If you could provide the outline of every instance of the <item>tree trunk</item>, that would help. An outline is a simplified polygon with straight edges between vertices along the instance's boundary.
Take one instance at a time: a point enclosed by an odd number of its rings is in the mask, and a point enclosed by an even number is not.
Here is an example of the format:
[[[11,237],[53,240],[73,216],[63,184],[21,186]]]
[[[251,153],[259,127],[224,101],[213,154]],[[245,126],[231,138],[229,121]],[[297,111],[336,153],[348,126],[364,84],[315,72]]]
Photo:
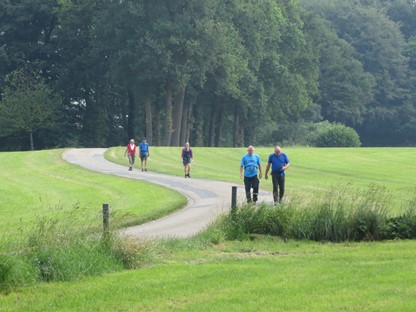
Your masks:
[[[251,145],[255,146],[257,142],[256,140],[257,138],[257,131],[256,124],[255,120],[257,120],[256,115],[251,109],[248,111],[248,115],[251,116],[251,120],[247,121],[244,125],[244,138],[247,143],[246,145]]]
[[[180,146],[180,138],[182,126],[182,120],[184,101],[185,90],[185,86],[181,85],[176,95],[175,96],[174,102],[173,119],[173,129],[171,141],[171,145],[174,146]]]
[[[245,146],[245,135],[244,126],[240,125],[242,124],[240,122],[239,127],[237,142],[237,146],[240,147],[241,147]]]
[[[214,143],[215,147],[219,147],[221,145],[222,133],[222,126],[224,118],[223,119],[224,115],[222,111],[223,110],[220,110],[217,115],[217,119],[215,133],[215,139]]]
[[[215,105],[215,103],[213,108],[212,106],[212,111],[210,123],[209,132],[209,141],[208,143],[209,147],[213,147],[215,142],[214,138],[215,136],[216,125],[217,117],[217,109]]]
[[[145,136],[148,142],[151,144],[153,143],[153,125],[152,120],[153,122],[152,109],[152,102],[150,97],[147,97],[145,101],[145,123],[146,127],[145,132]]]
[[[128,136],[128,131],[127,133],[128,125],[128,116],[127,118],[128,113],[129,101],[128,95],[125,101],[125,105],[122,106],[122,123],[124,131],[124,135],[127,136]],[[129,138],[127,137],[123,139],[127,142]]]
[[[163,145],[166,146],[170,146],[171,142],[172,126],[172,91],[170,87],[170,84],[167,85],[166,96],[166,102],[165,111],[166,115],[165,120],[165,125],[164,138]]]
[[[136,117],[136,107],[133,93],[129,89],[128,94],[128,117],[127,132],[129,140],[136,137],[136,129],[135,125]]]
[[[250,139],[251,144],[249,144],[255,146],[257,143],[257,131],[256,126],[254,123],[251,128]]]
[[[233,147],[237,147],[238,146],[237,141],[238,141],[238,137],[239,119],[238,108],[237,104],[235,104],[234,115],[233,133]]]
[[[187,108],[186,113],[186,126],[184,130],[184,137],[182,141],[185,142],[189,142],[191,139],[191,131],[194,130],[193,127],[193,106],[191,105]],[[196,141],[195,141],[193,145],[195,145]],[[192,139],[195,139],[193,136]],[[199,146],[201,145],[196,145]]]
[[[31,151],[34,151],[34,143],[33,136],[33,132],[31,129],[29,132],[30,145]]]
[[[244,146],[244,133],[245,135],[244,129],[244,125],[241,125],[241,117],[239,113],[239,108],[237,104],[235,106],[234,117],[234,121],[233,146],[236,147],[240,147]]]
[[[194,112],[196,121],[193,134],[194,134],[194,146],[204,146],[203,141],[204,143],[203,136],[203,128],[204,124],[203,113],[203,109],[200,104],[195,108]]]
[[[157,146],[160,146],[161,144],[161,124],[160,111],[158,110],[155,115],[155,139],[154,137]]]
[[[106,117],[104,104],[100,97],[100,91],[99,86],[95,86],[94,92],[85,91],[85,103],[86,107],[82,131],[82,139],[84,147],[102,147],[106,146],[106,137],[108,133],[108,126],[106,122]]]
[[[182,145],[186,144],[184,143],[189,141],[189,130],[188,132],[189,126],[189,117],[188,113],[190,108],[187,107],[189,106],[184,105],[184,107],[182,117],[182,122],[180,138],[180,145]]]

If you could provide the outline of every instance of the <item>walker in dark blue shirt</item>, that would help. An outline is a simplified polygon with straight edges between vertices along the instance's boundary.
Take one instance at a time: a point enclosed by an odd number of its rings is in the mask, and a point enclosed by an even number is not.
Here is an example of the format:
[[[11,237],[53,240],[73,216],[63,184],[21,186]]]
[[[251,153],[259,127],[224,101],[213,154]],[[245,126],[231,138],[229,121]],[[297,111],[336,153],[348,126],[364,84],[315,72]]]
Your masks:
[[[289,163],[289,160],[286,154],[284,153],[280,153],[280,155],[277,155],[274,153],[270,155],[268,161],[272,166],[272,173],[280,173],[281,176],[285,175],[285,171],[280,171],[282,170],[280,169]]]

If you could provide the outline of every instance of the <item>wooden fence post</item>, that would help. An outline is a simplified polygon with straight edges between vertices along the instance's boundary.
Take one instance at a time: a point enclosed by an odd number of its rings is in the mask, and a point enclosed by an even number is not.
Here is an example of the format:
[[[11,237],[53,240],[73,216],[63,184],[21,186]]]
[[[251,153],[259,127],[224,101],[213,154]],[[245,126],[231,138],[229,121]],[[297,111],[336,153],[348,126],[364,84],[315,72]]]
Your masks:
[[[109,204],[103,204],[103,227],[105,232],[107,232],[109,228],[110,211],[110,207]]]
[[[233,219],[235,218],[237,206],[237,188],[236,186],[232,186],[232,190],[231,205],[231,212]]]

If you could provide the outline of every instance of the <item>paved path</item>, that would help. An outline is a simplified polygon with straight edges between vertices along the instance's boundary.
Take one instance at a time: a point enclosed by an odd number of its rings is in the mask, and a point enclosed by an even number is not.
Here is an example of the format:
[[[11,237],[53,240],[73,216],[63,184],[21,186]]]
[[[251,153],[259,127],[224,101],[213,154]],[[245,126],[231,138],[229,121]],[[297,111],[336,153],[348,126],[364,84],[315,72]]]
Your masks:
[[[186,196],[188,200],[188,204],[181,210],[157,220],[137,226],[130,227],[123,230],[124,234],[140,237],[189,237],[199,232],[209,225],[220,214],[229,210],[231,205],[231,194],[232,186],[237,186],[238,203],[244,202],[244,189],[243,185],[237,185],[229,183],[209,180],[171,176],[152,172],[142,172],[135,169],[129,172],[127,166],[122,166],[105,160],[103,155],[106,149],[100,148],[90,148],[88,149],[73,149],[67,150],[62,154],[63,159],[71,163],[79,165],[85,168],[103,173],[147,181],[153,183],[175,190]],[[271,194],[266,192],[261,192],[258,196],[272,200]],[[238,165],[235,173],[238,174]]]

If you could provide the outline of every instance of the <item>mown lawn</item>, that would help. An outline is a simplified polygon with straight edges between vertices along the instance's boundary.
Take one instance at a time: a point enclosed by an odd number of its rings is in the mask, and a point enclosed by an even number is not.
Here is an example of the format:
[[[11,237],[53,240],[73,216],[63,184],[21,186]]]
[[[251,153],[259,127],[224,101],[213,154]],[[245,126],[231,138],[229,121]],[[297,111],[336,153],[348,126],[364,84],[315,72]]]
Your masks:
[[[113,226],[120,226],[139,223],[159,217],[182,207],[186,201],[185,197],[165,188],[140,181],[109,176],[86,170],[63,161],[61,156],[62,150],[50,150],[46,151],[0,153],[0,213],[0,235],[16,235],[22,228],[44,216],[58,215],[62,212],[69,211],[78,206],[96,216],[97,226],[102,226],[102,203],[109,203],[111,211],[119,215],[120,224],[114,223]],[[66,217],[66,213],[62,213],[62,218]],[[92,221],[89,217],[86,222]]]
[[[52,283],[24,289],[6,296],[0,296],[1,311],[412,311],[416,305],[416,241],[404,241],[377,243],[363,243],[325,244],[291,241],[287,243],[265,237],[258,241],[244,242],[231,242],[202,250],[189,250],[192,243],[188,241],[188,247],[175,246],[173,254],[165,253],[164,263],[149,268],[84,279],[76,282]]]
[[[416,242],[412,240],[379,242],[330,244],[305,241],[292,241],[284,242],[277,238],[257,236],[250,241],[229,241],[213,244],[208,242],[205,234],[192,239],[149,244],[154,259],[153,264],[145,268],[85,278],[77,281],[41,284],[17,290],[7,295],[0,293],[0,311],[411,311],[416,305]],[[1,205],[0,231],[11,233],[24,222],[29,222],[39,215],[48,214],[52,206],[62,205],[67,210],[76,203],[87,206],[98,213],[103,200],[113,199],[113,206],[135,214],[134,221],[144,217],[136,202],[147,201],[136,190],[143,185],[138,181],[132,182],[121,178],[104,176],[64,163],[60,158],[60,150],[29,153],[0,153],[1,174],[4,181],[12,181],[0,185],[0,200],[8,201],[8,205]],[[370,183],[378,183],[392,193],[392,213],[402,209],[414,198],[416,149],[409,148],[385,149],[331,149],[289,148],[285,149],[292,163],[287,180],[287,194],[294,197],[297,192],[307,194],[324,191],[333,186],[351,184],[358,188],[367,188]],[[240,182],[238,173],[239,161],[246,149],[224,149],[194,148],[195,158],[192,171],[194,177]],[[148,169],[182,176],[180,148],[155,148],[151,150]],[[127,164],[122,155],[124,148],[109,149],[108,155],[118,158],[119,162]],[[264,164],[273,148],[257,148]],[[153,187],[160,199],[160,188],[143,183],[151,195]],[[271,181],[262,181],[262,187],[271,190]],[[161,198],[161,204],[171,202],[166,198]]]
[[[387,192],[391,195],[391,211],[397,211],[402,209],[401,204],[405,201],[411,200],[416,192],[416,148],[315,148],[291,147],[282,149],[289,157],[291,165],[287,172],[286,185],[287,196],[295,196],[299,194],[307,194],[313,197],[317,193],[325,192],[332,187],[343,187],[347,185],[359,189],[366,189],[372,184],[376,184],[381,187],[385,187]],[[194,159],[192,166],[192,176],[196,178],[203,178],[233,182],[243,184],[239,177],[239,167],[241,158],[246,152],[246,148],[203,148],[193,147]],[[181,160],[181,147],[151,147],[151,156],[148,162],[148,166],[150,170],[167,174],[181,176],[183,172]],[[128,160],[123,157],[124,147],[110,148],[106,153],[106,158],[117,163],[126,164]],[[275,151],[273,147],[254,148],[261,158],[264,171],[266,167],[268,156]],[[271,178],[267,181],[261,179],[260,188],[271,191],[272,187]]]

